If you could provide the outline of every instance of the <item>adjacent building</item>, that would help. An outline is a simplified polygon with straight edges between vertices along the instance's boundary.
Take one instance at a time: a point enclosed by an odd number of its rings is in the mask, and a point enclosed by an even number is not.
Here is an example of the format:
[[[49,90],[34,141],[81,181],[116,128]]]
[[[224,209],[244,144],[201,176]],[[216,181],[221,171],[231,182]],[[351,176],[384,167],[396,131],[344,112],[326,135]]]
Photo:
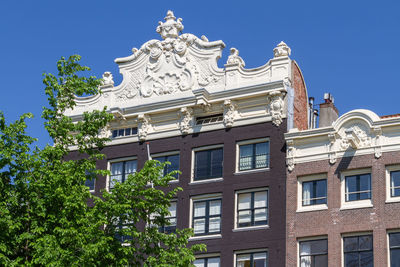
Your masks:
[[[296,62],[289,58],[291,50],[283,41],[273,49],[273,57],[264,65],[254,69],[247,69],[237,49],[232,48],[224,68],[219,68],[217,62],[225,45],[222,41],[209,41],[204,35],[200,38],[188,33],[183,33],[182,19],[176,19],[171,10],[156,29],[162,38],[148,41],[138,49],[133,47],[131,56],[115,59],[124,78],[120,85],[115,86],[111,72],[104,72],[102,90],[104,94],[77,99],[77,107],[66,114],[76,120],[80,120],[84,111],[106,107],[115,119],[99,134],[112,139],[103,150],[107,158],[99,163],[99,167],[110,170],[111,176],[99,177],[94,184],[88,184],[97,196],[102,189],[111,190],[116,181],[123,182],[126,176],[141,168],[150,154],[153,159],[172,162],[167,171],[178,169],[182,172],[169,186],[183,188],[171,205],[171,226],[162,231],[173,231],[174,227],[194,229],[195,235],[190,241],[205,243],[208,249],[206,254],[198,255],[195,266],[284,266],[286,251],[286,151],[284,133],[293,128],[304,130],[308,128],[308,98],[303,76]]]

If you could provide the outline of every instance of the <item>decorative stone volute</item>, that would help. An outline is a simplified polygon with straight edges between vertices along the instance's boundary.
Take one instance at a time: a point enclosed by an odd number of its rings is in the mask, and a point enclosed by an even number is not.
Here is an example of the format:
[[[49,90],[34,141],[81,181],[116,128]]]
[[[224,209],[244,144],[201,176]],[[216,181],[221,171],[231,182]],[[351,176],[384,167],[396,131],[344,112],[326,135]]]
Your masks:
[[[244,61],[239,55],[239,50],[235,48],[231,48],[230,51],[230,55],[227,60],[227,62],[225,66],[238,65],[236,66],[244,67],[245,65]]]
[[[279,57],[284,57],[290,56],[291,52],[291,50],[290,48],[285,42],[281,41],[273,50],[274,54],[274,58]]]
[[[109,87],[113,87],[114,86],[114,82],[112,73],[108,71],[107,71],[103,73],[102,78],[103,81],[102,82],[101,88]]]
[[[161,36],[163,39],[170,38],[176,38],[179,36],[179,32],[183,30],[184,27],[182,23],[181,24],[182,18],[178,18],[176,21],[176,18],[171,10],[168,10],[167,15],[164,19],[165,21],[164,23],[160,21],[158,26],[156,30]]]

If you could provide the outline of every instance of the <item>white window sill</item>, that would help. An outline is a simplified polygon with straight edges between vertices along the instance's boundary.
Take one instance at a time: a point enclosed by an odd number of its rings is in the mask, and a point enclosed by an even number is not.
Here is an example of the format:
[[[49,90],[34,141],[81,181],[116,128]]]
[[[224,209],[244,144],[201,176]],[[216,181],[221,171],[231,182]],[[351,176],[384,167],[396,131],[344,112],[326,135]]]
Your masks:
[[[172,180],[167,183],[171,184],[179,183],[179,180],[177,179],[173,180]]]
[[[388,199],[386,199],[385,203],[393,203],[400,202],[400,197],[392,197]]]
[[[189,241],[204,240],[211,239],[222,238],[222,235],[220,234],[215,234],[213,235],[208,235],[198,236],[194,236],[189,238]]]
[[[304,207],[303,206],[297,209],[296,212],[300,213],[302,212],[306,212],[317,211],[326,210],[328,209],[328,205],[326,204],[321,204],[317,205],[312,205]]]
[[[268,168],[252,169],[248,170],[240,171],[235,172],[234,175],[241,175],[243,174],[254,173],[268,171],[270,170],[269,166]]]
[[[233,229],[232,232],[236,232],[249,231],[265,229],[269,229],[270,228],[269,225],[261,225],[259,226],[253,226],[238,228]]]
[[[223,178],[222,177],[220,178],[204,179],[205,180],[193,181],[188,184],[190,185],[201,184],[215,182],[219,182],[223,181]]]
[[[366,201],[354,201],[343,203],[340,209],[341,210],[357,209],[364,208],[369,208],[373,207],[372,201],[370,200]]]

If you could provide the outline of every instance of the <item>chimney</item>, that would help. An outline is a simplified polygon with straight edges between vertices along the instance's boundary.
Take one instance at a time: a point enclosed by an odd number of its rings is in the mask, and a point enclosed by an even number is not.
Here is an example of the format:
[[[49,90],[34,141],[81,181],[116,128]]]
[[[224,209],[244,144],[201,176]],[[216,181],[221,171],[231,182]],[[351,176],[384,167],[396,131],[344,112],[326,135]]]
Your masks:
[[[333,96],[329,93],[325,93],[324,96],[324,102],[319,105],[320,106],[319,127],[322,127],[331,126],[332,124],[338,117],[339,112],[338,111],[334,104],[334,100]]]

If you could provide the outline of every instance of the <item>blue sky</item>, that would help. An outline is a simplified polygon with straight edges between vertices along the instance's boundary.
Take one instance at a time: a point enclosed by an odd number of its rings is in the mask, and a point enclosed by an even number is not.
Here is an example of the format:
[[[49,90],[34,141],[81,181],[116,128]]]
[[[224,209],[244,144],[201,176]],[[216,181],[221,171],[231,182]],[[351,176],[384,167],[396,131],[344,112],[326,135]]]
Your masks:
[[[297,61],[305,77],[309,95],[315,97],[317,103],[322,102],[323,92],[331,92],[341,114],[356,108],[371,109],[379,115],[399,113],[400,87],[398,81],[400,74],[400,1],[268,1],[133,1],[73,0],[65,1],[43,0],[14,0],[2,2],[0,13],[0,108],[9,120],[14,120],[23,113],[31,112],[36,116],[29,124],[29,133],[38,138],[40,147],[49,141],[40,118],[42,108],[46,103],[41,76],[45,72],[55,73],[56,61],[62,56],[80,54],[83,58],[82,62],[92,68],[92,74],[100,77],[104,71],[112,71],[117,85],[122,80],[113,59],[130,55],[132,47],[139,47],[149,39],[160,38],[155,29],[159,21],[164,18],[168,9],[173,10],[176,17],[183,18],[184,32],[207,36],[210,41],[223,40],[227,46],[219,63],[222,68],[232,46],[238,49],[248,68],[264,65],[272,56],[272,49],[283,39],[292,49],[291,58]]]

